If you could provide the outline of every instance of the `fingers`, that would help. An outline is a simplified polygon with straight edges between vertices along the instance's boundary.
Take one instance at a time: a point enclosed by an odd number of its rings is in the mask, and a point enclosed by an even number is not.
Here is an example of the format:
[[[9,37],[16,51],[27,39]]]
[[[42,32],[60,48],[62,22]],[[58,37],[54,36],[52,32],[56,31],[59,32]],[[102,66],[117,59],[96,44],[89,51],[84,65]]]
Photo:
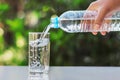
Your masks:
[[[99,11],[94,23],[93,29],[98,30],[101,26],[107,13],[108,13],[108,10],[104,8],[101,8]],[[106,34],[105,30],[104,32],[100,32],[102,36],[103,35],[107,35]],[[95,33],[97,32],[93,32],[93,36]]]
[[[99,10],[99,11],[94,23],[95,25],[98,24],[96,25],[101,25],[104,19],[104,18],[108,12],[106,9],[102,8]]]
[[[97,9],[99,8],[99,4],[98,1],[92,2],[89,7],[87,8],[88,11],[90,10],[90,11],[97,11]],[[96,30],[96,27],[97,29],[99,28],[99,25],[96,25],[95,27],[89,26],[92,27],[92,29]],[[93,35],[97,35],[97,32],[92,32]],[[93,26],[94,22],[91,23]],[[95,14],[94,16],[96,16]],[[98,27],[98,28],[97,27]]]
[[[101,5],[101,3],[100,1],[96,1],[91,4],[90,5],[87,9],[88,10],[93,11],[97,11],[97,15],[93,24],[93,27],[92,27],[94,31],[95,32],[92,32],[93,35],[97,35],[97,33],[101,27],[103,27],[104,27],[102,23],[103,23],[105,17],[109,11],[110,11],[106,5],[102,5],[103,4],[103,1]],[[99,33],[101,33],[101,35],[106,35],[106,31],[104,31]],[[107,23],[106,20],[105,22]],[[102,25],[102,26],[101,26],[101,25]]]
[[[93,30],[96,31],[96,32],[93,32],[92,31],[93,35],[97,35],[97,32],[97,31],[100,27],[100,25],[96,24],[93,26]]]

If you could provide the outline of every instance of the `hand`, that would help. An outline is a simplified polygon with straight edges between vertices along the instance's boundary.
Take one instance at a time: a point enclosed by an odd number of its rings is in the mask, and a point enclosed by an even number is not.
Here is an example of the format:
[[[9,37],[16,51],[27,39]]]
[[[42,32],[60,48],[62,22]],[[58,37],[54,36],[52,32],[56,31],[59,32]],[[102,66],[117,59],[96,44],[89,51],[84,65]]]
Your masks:
[[[92,11],[97,11],[98,13],[94,22],[93,30],[94,29],[99,29],[102,24],[102,23],[104,19],[104,17],[109,16],[113,14],[113,12],[118,11],[120,10],[120,0],[97,0],[99,1],[92,2],[88,8],[86,9]],[[104,32],[100,32],[102,36],[103,35],[107,35],[106,34],[105,30]],[[93,32],[92,31],[93,35],[97,35],[97,32]]]

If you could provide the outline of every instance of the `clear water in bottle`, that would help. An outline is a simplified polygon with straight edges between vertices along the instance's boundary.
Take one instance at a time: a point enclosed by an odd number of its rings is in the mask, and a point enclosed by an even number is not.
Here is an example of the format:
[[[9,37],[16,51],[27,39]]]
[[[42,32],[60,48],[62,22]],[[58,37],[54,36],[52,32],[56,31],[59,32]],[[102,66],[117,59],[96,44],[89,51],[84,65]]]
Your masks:
[[[70,33],[81,32],[93,32],[108,31],[120,31],[120,19],[115,18],[115,19],[112,20],[108,19],[104,20],[103,24],[102,25],[99,29],[94,29],[93,27],[94,23],[94,19],[61,19],[60,21],[60,25],[63,30]]]
[[[111,16],[107,17],[105,17],[103,22],[100,28],[98,29],[94,29],[93,27],[95,19],[97,15],[97,12],[93,11],[68,11],[64,13],[59,17],[56,17],[51,19],[51,26],[54,28],[60,28],[65,31],[69,33],[84,32],[93,32],[108,31],[120,31],[120,12],[117,12]]]

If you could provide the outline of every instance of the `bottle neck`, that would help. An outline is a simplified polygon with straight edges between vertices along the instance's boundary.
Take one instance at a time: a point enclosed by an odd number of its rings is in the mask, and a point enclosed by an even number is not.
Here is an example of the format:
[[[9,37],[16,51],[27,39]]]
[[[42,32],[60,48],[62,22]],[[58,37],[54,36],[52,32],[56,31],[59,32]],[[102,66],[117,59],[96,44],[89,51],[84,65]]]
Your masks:
[[[51,21],[50,26],[53,28],[59,28],[59,18],[57,17],[53,17],[55,18],[51,18]]]

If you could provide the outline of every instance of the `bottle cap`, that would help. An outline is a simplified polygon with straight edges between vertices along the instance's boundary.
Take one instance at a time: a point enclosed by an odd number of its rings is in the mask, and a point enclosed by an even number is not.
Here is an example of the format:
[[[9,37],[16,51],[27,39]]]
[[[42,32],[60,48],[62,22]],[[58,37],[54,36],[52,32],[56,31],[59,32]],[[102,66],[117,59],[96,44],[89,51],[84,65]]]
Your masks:
[[[59,19],[56,15],[56,17],[52,17],[51,19],[51,23],[53,26],[51,27],[55,28],[59,28],[58,23],[59,25]]]

